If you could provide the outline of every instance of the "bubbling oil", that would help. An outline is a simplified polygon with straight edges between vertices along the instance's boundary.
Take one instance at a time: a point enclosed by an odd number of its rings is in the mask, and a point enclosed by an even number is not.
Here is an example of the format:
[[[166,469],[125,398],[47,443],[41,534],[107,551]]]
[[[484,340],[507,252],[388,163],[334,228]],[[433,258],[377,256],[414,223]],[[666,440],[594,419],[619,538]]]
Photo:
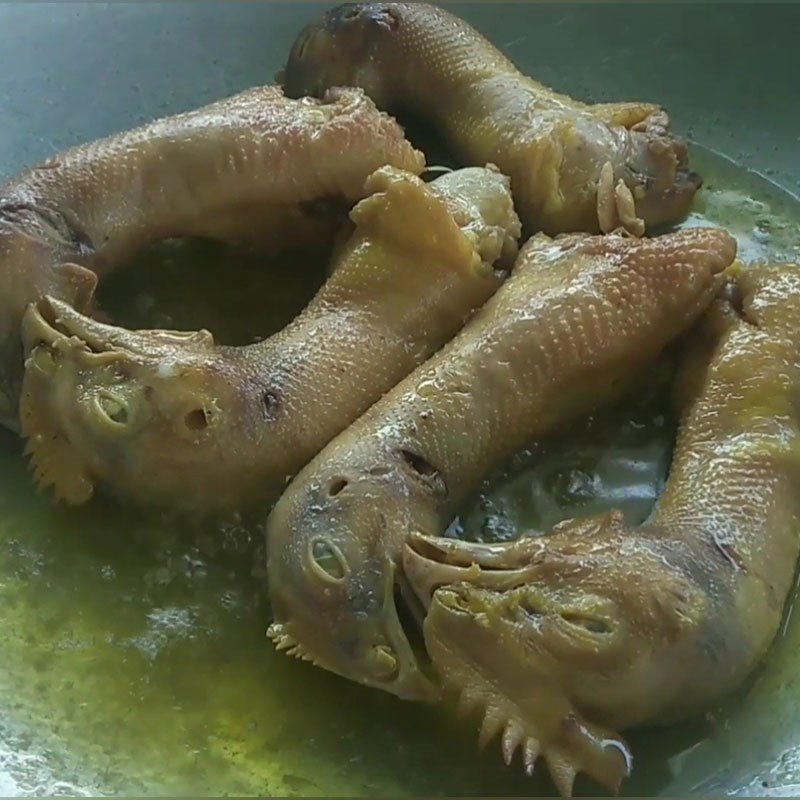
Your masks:
[[[34,490],[16,437],[0,432],[0,794],[320,795],[335,796],[489,795],[530,796],[553,791],[542,776],[527,780],[518,768],[505,769],[495,746],[478,756],[475,731],[439,709],[402,702],[276,653],[264,636],[269,617],[259,522],[235,519],[203,526],[121,507],[102,495],[82,509],[60,509]],[[450,527],[450,534],[491,541],[545,529],[561,518],[619,506],[634,523],[645,517],[666,480],[675,424],[664,398],[670,370],[654,369],[651,394],[586,420],[516,456],[486,483]],[[704,719],[662,730],[632,733],[637,768],[623,791],[638,795],[733,792],[759,794],[800,782],[800,756],[793,745],[798,708],[800,628],[791,616],[763,671],[742,695]],[[168,242],[103,284],[102,303],[120,323],[131,327],[210,328],[221,342],[242,344],[281,328],[299,311],[324,278],[324,262],[275,263],[262,256],[237,254],[209,244]],[[769,183],[714,155],[699,151],[694,160],[707,182],[686,225],[723,225],[737,237],[743,259],[800,260],[800,204]]]

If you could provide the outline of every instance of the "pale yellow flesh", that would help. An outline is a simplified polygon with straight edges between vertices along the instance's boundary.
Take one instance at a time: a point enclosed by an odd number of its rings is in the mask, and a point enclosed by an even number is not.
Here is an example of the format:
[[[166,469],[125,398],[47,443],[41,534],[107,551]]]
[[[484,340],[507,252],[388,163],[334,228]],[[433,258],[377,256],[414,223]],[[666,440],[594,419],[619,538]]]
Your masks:
[[[652,517],[641,528],[627,528],[620,514],[564,522],[545,537],[523,539],[508,545],[476,545],[421,538],[405,554],[406,571],[424,602],[431,601],[425,627],[426,648],[445,679],[469,704],[486,710],[483,740],[501,732],[506,761],[521,747],[527,769],[543,754],[562,793],[568,794],[579,770],[614,789],[629,767],[624,743],[614,732],[645,723],[673,721],[703,710],[739,686],[765,653],[777,630],[794,575],[800,534],[800,266],[754,266],[733,276],[726,300],[719,300],[688,338],[688,350],[675,391],[683,413],[670,479]]]
[[[589,105],[554,92],[522,73],[499,51],[468,24],[440,8],[423,3],[358,3],[336,7],[302,32],[291,50],[283,78],[289,95],[318,94],[328,86],[349,85],[363,87],[380,107],[410,113],[432,125],[464,164],[496,163],[510,178],[520,215],[528,230],[609,232],[621,226],[638,236],[648,227],[683,217],[701,181],[689,171],[686,144],[669,133],[669,118],[658,106],[647,103],[617,103]]]
[[[253,507],[264,508],[281,493],[289,478],[350,422],[456,333],[502,282],[501,265],[513,262],[519,229],[506,178],[494,170],[473,168],[450,173],[427,185],[410,173],[385,166],[370,177],[364,190],[368,195],[350,213],[355,228],[334,259],[331,275],[303,313],[281,332],[260,343],[243,347],[218,347],[209,335],[180,335],[154,331],[130,332],[96,323],[54,302],[26,314],[23,329],[28,358],[21,407],[22,426],[39,483],[52,486],[57,497],[72,504],[87,501],[97,482],[136,504],[156,504],[197,514],[234,512]]]
[[[277,623],[272,630],[276,642],[348,677],[406,697],[431,697],[431,687],[422,677],[397,618],[393,595],[397,563],[404,543],[413,531],[438,533],[489,470],[532,439],[626,391],[671,339],[692,323],[710,303],[736,250],[735,241],[722,230],[696,229],[645,241],[622,237],[534,237],[522,250],[511,277],[449,344],[397,386],[322,451],[295,479],[275,506],[268,523],[268,563],[272,603]]]
[[[274,245],[282,239],[285,226],[309,240],[331,241],[336,220],[321,213],[314,201],[339,199],[345,208],[364,196],[364,181],[375,169],[388,164],[419,174],[424,166],[423,156],[406,142],[401,128],[358,90],[334,90],[321,100],[288,100],[277,86],[252,89],[197,110],[160,120],[138,129],[65,151],[7,181],[0,189],[0,422],[15,428],[22,360],[18,325],[28,304],[48,294],[89,312],[98,275],[145,244],[168,237],[196,235]]]

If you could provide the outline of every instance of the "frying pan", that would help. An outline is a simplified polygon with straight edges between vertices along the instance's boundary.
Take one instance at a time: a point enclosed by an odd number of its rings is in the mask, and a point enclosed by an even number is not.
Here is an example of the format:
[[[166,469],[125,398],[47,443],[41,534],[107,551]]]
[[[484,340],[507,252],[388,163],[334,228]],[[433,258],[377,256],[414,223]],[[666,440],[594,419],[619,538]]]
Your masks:
[[[163,572],[161,545],[138,535],[146,529],[156,541],[172,524],[121,513],[101,499],[92,511],[59,512],[31,491],[16,438],[0,433],[0,766],[0,795],[29,793],[246,794],[446,794],[521,795],[552,791],[545,781],[531,782],[500,766],[497,752],[476,756],[473,730],[431,709],[401,703],[271,653],[262,637],[267,611],[262,600],[237,605],[236,587],[191,548],[169,551],[197,581],[173,587]],[[796,52],[800,6],[765,4],[469,4],[449,5],[511,56],[523,70],[561,91],[586,100],[642,99],[662,103],[689,139],[727,157],[796,196],[800,195],[800,113]],[[0,3],[0,176],[69,146],[208,102],[253,85],[271,82],[300,26],[322,10],[311,3]],[[781,640],[758,675],[722,713],[664,732],[646,732],[633,737],[640,767],[624,790],[633,794],[697,794],[790,795],[800,793],[800,628],[789,612]],[[197,609],[194,592],[228,596],[216,618]]]

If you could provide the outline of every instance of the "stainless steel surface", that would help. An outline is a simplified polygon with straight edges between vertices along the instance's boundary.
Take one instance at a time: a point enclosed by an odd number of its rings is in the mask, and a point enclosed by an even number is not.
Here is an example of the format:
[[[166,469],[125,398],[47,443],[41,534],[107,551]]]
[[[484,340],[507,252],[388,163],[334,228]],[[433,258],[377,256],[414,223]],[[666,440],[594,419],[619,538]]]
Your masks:
[[[645,98],[666,104],[678,125],[700,143],[725,154],[800,194],[800,165],[795,157],[800,143],[800,109],[798,105],[796,51],[800,22],[800,6],[790,3],[583,4],[459,3],[445,5],[478,27],[530,73],[557,88],[588,99]],[[270,82],[299,26],[323,8],[315,3],[64,3],[0,4],[0,100],[4,120],[0,133],[0,175],[67,145],[128,127],[152,116],[183,110],[257,83]]]

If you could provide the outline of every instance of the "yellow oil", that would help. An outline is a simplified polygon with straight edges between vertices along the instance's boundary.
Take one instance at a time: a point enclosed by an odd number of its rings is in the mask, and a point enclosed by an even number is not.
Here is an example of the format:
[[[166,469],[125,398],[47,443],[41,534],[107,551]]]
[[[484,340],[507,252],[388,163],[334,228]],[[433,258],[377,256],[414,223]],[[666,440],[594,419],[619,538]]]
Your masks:
[[[121,507],[103,496],[81,509],[60,509],[34,490],[16,437],[0,432],[0,794],[60,793],[328,795],[534,795],[553,791],[545,778],[524,779],[517,768],[505,769],[494,745],[478,756],[475,729],[440,709],[411,704],[355,685],[273,651],[264,634],[269,619],[259,525],[241,521],[201,526]],[[561,517],[620,505],[632,520],[645,516],[665,479],[674,429],[656,371],[650,395],[592,419],[518,456],[486,485],[450,529],[454,533],[488,540],[510,538],[529,528],[547,527]],[[637,768],[623,791],[633,794],[740,791],[750,796],[800,781],[800,751],[791,749],[798,736],[800,627],[791,615],[761,674],[724,708],[686,725],[631,735]],[[103,285],[102,303],[123,324],[136,327],[210,328],[224,343],[239,344],[267,335],[293,318],[324,277],[320,258],[286,264],[201,243],[169,244],[147,254]],[[800,205],[770,184],[717,157],[700,152],[695,160],[707,183],[687,224],[720,224],[736,233],[744,259],[767,257],[800,260]]]

